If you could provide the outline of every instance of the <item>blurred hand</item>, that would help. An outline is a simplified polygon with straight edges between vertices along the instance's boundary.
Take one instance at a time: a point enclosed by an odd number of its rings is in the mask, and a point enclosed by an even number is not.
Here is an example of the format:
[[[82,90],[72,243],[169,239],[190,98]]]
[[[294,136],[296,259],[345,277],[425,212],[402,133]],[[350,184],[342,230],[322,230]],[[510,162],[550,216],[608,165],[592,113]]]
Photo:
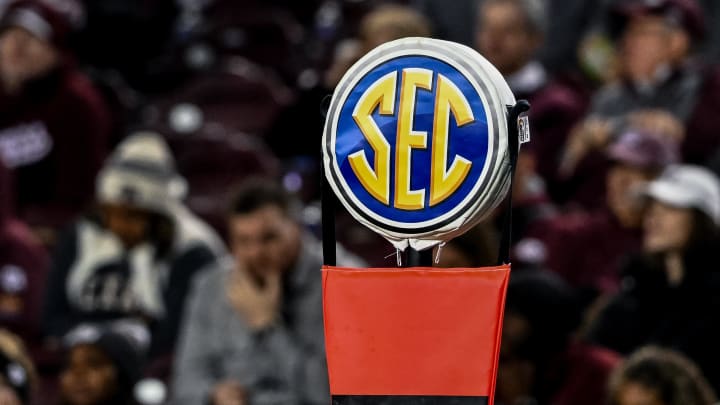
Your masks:
[[[281,296],[281,272],[273,270],[263,272],[261,279],[256,282],[242,267],[235,270],[231,276],[226,290],[226,294],[232,307],[241,315],[253,330],[261,330],[270,325],[276,318],[279,311]]]
[[[21,401],[18,398],[14,391],[10,388],[6,386],[0,386],[0,405],[21,405]]]
[[[610,141],[614,126],[611,120],[592,117],[585,120],[578,124],[571,132],[565,147],[562,159],[560,163],[559,172],[562,176],[568,176],[572,174],[579,163],[590,151],[604,147]]]
[[[212,395],[212,401],[213,405],[244,405],[248,402],[245,401],[245,393],[238,381],[228,380],[218,384],[213,388]]]
[[[677,142],[681,142],[685,136],[685,129],[683,123],[667,111],[659,110],[642,110],[629,114],[628,121],[631,127],[652,134],[667,137],[671,140]]]

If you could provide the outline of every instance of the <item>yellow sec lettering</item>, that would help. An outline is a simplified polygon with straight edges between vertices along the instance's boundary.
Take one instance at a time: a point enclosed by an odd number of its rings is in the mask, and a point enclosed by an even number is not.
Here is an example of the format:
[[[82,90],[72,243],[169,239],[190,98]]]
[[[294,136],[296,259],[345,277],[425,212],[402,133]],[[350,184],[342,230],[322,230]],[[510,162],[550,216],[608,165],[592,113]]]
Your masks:
[[[473,112],[467,100],[456,86],[444,76],[439,74],[437,82],[433,130],[430,192],[429,205],[433,206],[439,204],[455,192],[465,179],[472,165],[470,161],[459,155],[455,156],[451,165],[448,170],[449,134],[450,114],[452,113],[458,126],[466,125],[474,121]]]
[[[353,153],[348,158],[352,169],[365,189],[375,198],[386,205],[390,204],[390,158],[391,150],[390,145],[373,119],[372,114],[377,107],[380,115],[393,115],[394,109],[397,79],[397,72],[393,72],[384,76],[374,83],[360,98],[353,113],[353,118],[374,151],[374,163],[371,167],[364,150]]]
[[[353,118],[374,152],[374,162],[371,166],[363,149],[348,156],[352,169],[365,189],[375,198],[386,205],[390,205],[390,170],[391,146],[372,117],[376,108],[380,115],[390,116],[394,115],[398,72],[393,72],[385,75],[372,84],[360,98],[353,112]],[[438,74],[435,96],[429,199],[429,206],[436,206],[455,193],[467,176],[473,163],[462,156],[456,154],[448,168],[449,152],[449,127],[452,114],[458,127],[472,123],[475,119],[470,104],[454,83],[445,76]],[[402,71],[398,111],[395,150],[394,208],[408,210],[419,210],[425,208],[425,188],[411,190],[412,163],[412,149],[427,149],[427,132],[413,130],[417,89],[432,91],[433,71],[420,68],[409,68]]]
[[[396,208],[408,210],[418,210],[424,208],[425,202],[425,189],[411,190],[411,171],[412,149],[427,149],[427,131],[413,131],[413,121],[417,88],[431,90],[433,74],[431,70],[416,68],[403,69],[402,75],[400,101],[399,106],[395,156],[395,168],[396,174],[395,183],[394,204]]]

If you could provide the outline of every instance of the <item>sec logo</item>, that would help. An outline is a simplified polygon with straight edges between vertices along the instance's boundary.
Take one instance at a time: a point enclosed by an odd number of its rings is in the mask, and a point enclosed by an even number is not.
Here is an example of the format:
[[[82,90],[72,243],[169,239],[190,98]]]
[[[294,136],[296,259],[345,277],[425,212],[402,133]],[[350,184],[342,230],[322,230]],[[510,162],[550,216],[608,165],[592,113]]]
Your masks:
[[[427,240],[432,243],[443,240],[443,236],[475,222],[492,205],[497,204],[497,195],[507,185],[501,169],[507,146],[501,133],[507,133],[506,106],[509,91],[504,86],[500,92],[494,87],[500,74],[488,69],[489,64],[462,46],[437,40],[413,38],[388,43],[371,52],[350,69],[337,88],[330,106],[324,137],[325,172],[329,182],[345,207],[360,221],[395,242]]]

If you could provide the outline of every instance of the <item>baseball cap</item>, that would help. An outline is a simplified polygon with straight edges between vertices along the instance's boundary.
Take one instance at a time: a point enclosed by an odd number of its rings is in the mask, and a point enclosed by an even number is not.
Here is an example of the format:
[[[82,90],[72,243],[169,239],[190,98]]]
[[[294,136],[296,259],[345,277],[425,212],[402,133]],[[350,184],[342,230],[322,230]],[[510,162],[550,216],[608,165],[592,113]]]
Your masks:
[[[678,163],[679,159],[679,146],[677,142],[669,138],[633,130],[629,130],[622,133],[608,148],[606,153],[609,159],[622,163],[641,168],[647,168],[662,169],[668,165]]]
[[[720,226],[720,181],[712,172],[705,168],[693,165],[674,165],[667,168],[659,178],[649,183],[644,190],[644,195],[671,206],[683,208],[694,208],[702,212]]]

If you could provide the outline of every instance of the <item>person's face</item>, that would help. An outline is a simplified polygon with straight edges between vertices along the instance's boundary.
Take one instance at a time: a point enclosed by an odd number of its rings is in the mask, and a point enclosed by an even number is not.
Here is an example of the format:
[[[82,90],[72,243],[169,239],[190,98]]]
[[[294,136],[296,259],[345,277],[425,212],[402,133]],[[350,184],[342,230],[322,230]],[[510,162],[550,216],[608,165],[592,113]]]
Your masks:
[[[298,226],[278,207],[269,205],[247,214],[237,214],[232,216],[229,221],[230,241],[233,254],[237,262],[254,275],[261,276],[271,271],[284,271],[295,261],[297,252],[296,247],[299,242],[299,233]]]
[[[689,240],[693,222],[693,214],[690,209],[673,207],[654,200],[648,208],[644,220],[644,244],[645,250],[651,253],[660,253],[672,251],[680,251],[685,248]]]
[[[522,12],[513,2],[500,3],[494,2],[480,7],[478,24],[479,28],[476,34],[476,46],[479,52],[493,64],[504,75],[512,74],[530,61],[542,40],[538,34],[533,35],[529,30],[525,28],[527,24]]]
[[[118,391],[118,378],[116,369],[108,356],[96,347],[88,345],[78,345],[71,350],[68,363],[60,376],[61,396],[68,405],[98,405],[107,402]]]
[[[100,207],[102,217],[106,227],[120,239],[126,248],[131,248],[141,243],[147,236],[150,224],[150,214],[146,211],[131,206],[120,204],[104,204]]]
[[[678,29],[669,26],[661,16],[641,16],[630,19],[621,39],[620,54],[621,69],[625,77],[638,81],[644,81],[652,79],[660,66],[673,64],[684,54],[685,50],[687,37],[683,32]]]
[[[659,398],[658,393],[654,390],[649,389],[642,385],[634,382],[629,382],[622,385],[616,394],[615,403],[618,405],[667,405]]]
[[[59,58],[58,53],[50,44],[36,37],[24,29],[12,27],[5,30],[0,36],[0,75],[6,84],[18,86],[27,81],[42,76],[56,66]]]
[[[630,228],[639,227],[641,223],[643,205],[642,200],[638,198],[637,191],[651,179],[652,175],[647,171],[634,167],[621,164],[615,164],[609,169],[606,179],[606,201],[609,209],[623,225]]]

